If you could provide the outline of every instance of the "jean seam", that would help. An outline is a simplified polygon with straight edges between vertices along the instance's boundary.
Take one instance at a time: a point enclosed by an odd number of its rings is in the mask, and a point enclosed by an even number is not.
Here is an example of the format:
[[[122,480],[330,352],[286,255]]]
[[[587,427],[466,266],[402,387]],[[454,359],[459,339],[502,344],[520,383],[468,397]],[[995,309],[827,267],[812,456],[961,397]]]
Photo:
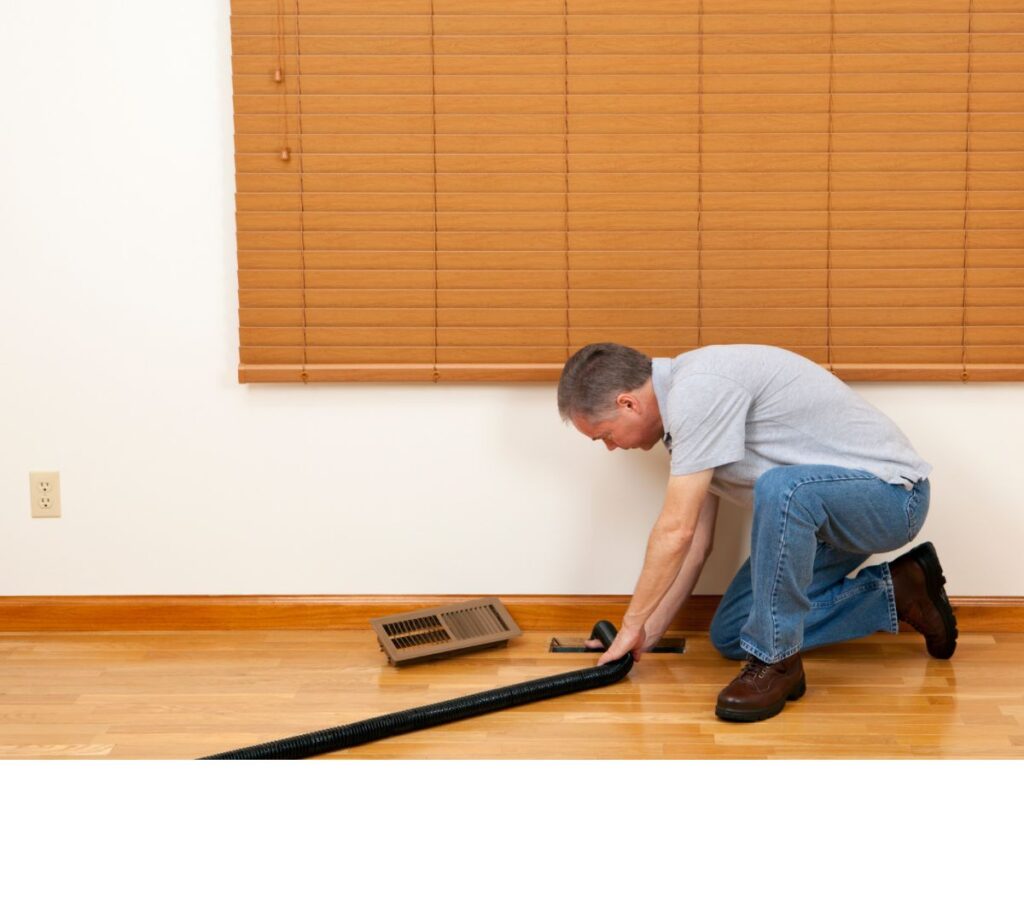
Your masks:
[[[779,662],[799,652],[801,648],[801,644],[795,644],[778,654],[769,654],[748,641],[741,639],[739,642],[741,649],[762,661],[770,664]]]
[[[913,536],[916,535],[914,515],[919,497],[918,491],[915,488],[911,493],[906,506],[906,515],[908,531],[908,541],[913,540]]]
[[[917,515],[923,495],[922,485],[927,484],[929,479],[925,478],[915,483],[908,499],[906,510],[906,514],[908,525],[908,542],[913,540],[920,532],[923,522],[918,524]]]
[[[811,608],[832,607],[840,602],[864,593],[874,591],[879,588],[880,583],[884,585],[884,581],[876,581],[872,583],[868,583],[846,591],[832,598],[828,599],[827,603],[812,603]]]
[[[890,620],[890,633],[898,633],[899,629],[898,622],[898,615],[895,603],[895,593],[890,570],[889,563],[886,562],[881,565],[881,571],[883,575],[886,591],[886,597],[889,610]]]
[[[772,647],[777,650],[779,640],[775,602],[782,564],[786,554],[786,546],[783,540],[786,526],[788,522],[789,511],[793,497],[798,488],[809,483],[841,482],[877,479],[872,475],[857,477],[846,476],[838,477],[811,477],[800,481],[791,487],[786,498],[780,525],[779,541],[782,548],[773,581],[768,611],[772,626]],[[800,649],[799,643],[793,648],[794,652]],[[783,658],[791,654],[786,653],[779,658]],[[758,653],[758,658],[763,658]],[[741,647],[744,645],[741,639]]]

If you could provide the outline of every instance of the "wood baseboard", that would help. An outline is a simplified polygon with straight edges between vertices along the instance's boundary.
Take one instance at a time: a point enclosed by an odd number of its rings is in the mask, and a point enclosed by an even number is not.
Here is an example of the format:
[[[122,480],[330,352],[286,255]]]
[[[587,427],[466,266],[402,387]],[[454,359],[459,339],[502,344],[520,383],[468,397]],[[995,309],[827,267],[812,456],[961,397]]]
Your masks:
[[[75,631],[260,630],[289,629],[367,629],[370,618],[464,600],[472,596],[42,596],[0,597],[0,632]],[[602,617],[617,624],[630,598],[622,595],[579,596],[504,595],[500,597],[523,630],[586,631]],[[1024,630],[1024,597],[952,597],[961,631],[982,632],[1015,632]],[[693,596],[672,625],[674,630],[706,630],[720,601],[720,595]]]

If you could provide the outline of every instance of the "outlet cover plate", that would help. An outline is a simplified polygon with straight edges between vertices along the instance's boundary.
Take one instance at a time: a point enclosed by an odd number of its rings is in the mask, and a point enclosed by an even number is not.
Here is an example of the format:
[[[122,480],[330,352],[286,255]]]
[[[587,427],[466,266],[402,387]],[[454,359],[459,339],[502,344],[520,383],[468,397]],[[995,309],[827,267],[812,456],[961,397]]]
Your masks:
[[[29,472],[30,484],[31,514],[33,518],[54,517],[61,517],[60,482],[59,472]]]

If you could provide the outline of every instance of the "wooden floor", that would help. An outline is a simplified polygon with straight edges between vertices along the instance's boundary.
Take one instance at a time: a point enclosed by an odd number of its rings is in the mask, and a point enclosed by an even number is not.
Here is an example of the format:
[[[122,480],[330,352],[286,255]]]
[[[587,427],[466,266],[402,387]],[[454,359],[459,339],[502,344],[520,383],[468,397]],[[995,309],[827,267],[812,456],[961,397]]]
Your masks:
[[[593,655],[547,653],[551,633],[529,632],[504,649],[398,669],[386,665],[371,631],[274,631],[0,633],[0,758],[190,758],[335,725],[593,664]],[[622,683],[381,741],[327,757],[339,758],[731,758],[1024,757],[1024,633],[962,635],[956,656],[946,663],[930,659],[917,635],[879,635],[804,655],[809,692],[774,719],[751,725],[724,724],[713,716],[716,694],[738,671],[738,664],[720,659],[705,635],[689,635],[686,654],[648,654]]]

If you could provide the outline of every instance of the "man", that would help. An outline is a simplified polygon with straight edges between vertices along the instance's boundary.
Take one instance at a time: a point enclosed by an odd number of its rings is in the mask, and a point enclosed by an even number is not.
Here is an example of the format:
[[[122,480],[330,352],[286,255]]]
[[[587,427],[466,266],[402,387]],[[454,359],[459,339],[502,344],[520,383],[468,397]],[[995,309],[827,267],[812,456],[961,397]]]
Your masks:
[[[715,713],[724,720],[755,721],[774,716],[806,690],[800,651],[881,631],[896,632],[901,619],[924,635],[930,655],[946,659],[955,652],[956,621],[943,587],[945,579],[933,546],[927,541],[892,561],[864,568],[851,581],[844,578],[872,554],[894,550],[912,541],[924,523],[930,503],[930,464],[920,459],[899,427],[836,377],[805,357],[777,347],[745,344],[707,346],[675,357],[652,359],[634,349],[608,342],[585,346],[565,363],[558,389],[559,413],[583,434],[611,449],[649,449],[662,440],[671,455],[671,474],[663,506],[648,540],[644,565],[615,643],[598,660],[602,664],[632,651],[636,660],[657,642],[691,592],[712,549],[719,497],[753,509],[751,553],[722,598],[710,628],[711,643],[727,658],[747,659],[738,676],[719,695]]]

